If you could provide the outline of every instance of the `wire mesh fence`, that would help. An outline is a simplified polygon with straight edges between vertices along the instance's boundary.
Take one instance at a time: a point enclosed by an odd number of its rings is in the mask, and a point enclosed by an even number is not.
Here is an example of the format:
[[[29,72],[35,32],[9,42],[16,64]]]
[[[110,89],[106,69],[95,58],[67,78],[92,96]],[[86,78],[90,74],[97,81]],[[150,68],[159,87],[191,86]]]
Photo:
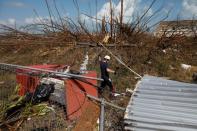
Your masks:
[[[53,80],[50,80],[48,75],[43,76],[36,74],[36,75],[31,72],[22,72],[18,73],[16,69],[0,68],[0,130],[11,130],[28,131],[26,130],[35,131],[45,131],[64,130],[68,130],[73,126],[67,126],[73,123],[67,122],[66,110],[65,97],[59,92],[64,92],[64,81],[59,81],[55,83],[54,82],[50,83]]]
[[[96,72],[89,72],[83,76],[92,79],[71,78],[68,79],[55,76],[55,74],[44,71],[34,69],[32,70],[29,68],[13,68],[17,65],[8,65],[0,64],[0,127],[1,130],[15,130],[24,131],[28,130],[33,131],[46,131],[71,130],[75,125],[77,120],[88,107],[90,100],[94,100],[99,106],[103,101],[103,105],[108,107],[104,114],[110,114],[105,116],[101,117],[103,120],[103,124],[99,126],[105,130],[118,129],[122,129],[121,121],[115,120],[117,115],[122,117],[122,113],[119,113],[115,109],[120,110],[120,112],[123,112],[125,109],[114,104],[109,102],[105,95],[102,95],[103,99],[98,98],[97,89],[97,83],[96,79],[91,78],[96,78]],[[87,117],[94,117],[87,115],[84,119],[85,121]],[[111,119],[111,115],[116,116]],[[96,119],[99,117],[95,114]],[[90,114],[89,112],[86,114]]]

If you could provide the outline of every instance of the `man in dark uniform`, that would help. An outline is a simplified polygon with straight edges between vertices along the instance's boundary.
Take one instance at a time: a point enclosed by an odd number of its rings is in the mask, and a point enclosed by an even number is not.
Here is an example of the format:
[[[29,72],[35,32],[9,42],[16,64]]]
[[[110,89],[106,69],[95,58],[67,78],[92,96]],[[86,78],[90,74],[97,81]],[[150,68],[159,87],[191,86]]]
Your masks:
[[[110,60],[110,56],[106,55],[102,61],[100,61],[101,78],[105,81],[102,81],[101,84],[101,89],[99,89],[99,93],[102,93],[102,91],[105,87],[106,85],[109,86],[110,90],[111,94],[110,92],[110,96],[113,96],[115,91],[110,78],[109,77],[109,73],[113,73],[115,74],[116,72],[108,67],[108,63]]]

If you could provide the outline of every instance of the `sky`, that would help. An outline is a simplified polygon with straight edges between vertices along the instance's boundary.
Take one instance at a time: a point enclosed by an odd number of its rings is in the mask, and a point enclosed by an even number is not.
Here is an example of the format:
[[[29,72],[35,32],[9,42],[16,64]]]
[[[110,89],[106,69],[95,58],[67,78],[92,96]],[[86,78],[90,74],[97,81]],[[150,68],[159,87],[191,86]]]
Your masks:
[[[18,26],[39,22],[40,19],[49,19],[49,15],[45,1],[46,0],[0,0],[0,24],[5,24],[11,26],[17,25]],[[152,7],[146,15],[150,16],[160,9],[160,11],[156,14],[152,20],[152,25],[156,21],[161,20],[170,10],[170,14],[167,20],[186,19],[190,19],[194,18],[197,19],[197,0],[157,0]],[[78,2],[80,14],[80,18],[87,23],[93,20],[83,14],[92,15],[90,16],[101,18],[105,16],[107,20],[109,16],[109,0],[83,0],[77,0]],[[140,16],[150,5],[153,0],[124,0],[124,13],[123,22],[127,23],[128,21],[132,21],[135,17]],[[72,0],[55,0],[56,4],[61,16],[66,16],[76,20],[78,16],[78,12],[76,7]],[[118,16],[120,13],[120,0],[112,0],[112,4],[114,9],[114,16]],[[51,10],[53,10],[53,15],[57,17],[57,13],[55,11],[54,4],[53,0],[48,0]],[[96,7],[96,1],[98,2]]]

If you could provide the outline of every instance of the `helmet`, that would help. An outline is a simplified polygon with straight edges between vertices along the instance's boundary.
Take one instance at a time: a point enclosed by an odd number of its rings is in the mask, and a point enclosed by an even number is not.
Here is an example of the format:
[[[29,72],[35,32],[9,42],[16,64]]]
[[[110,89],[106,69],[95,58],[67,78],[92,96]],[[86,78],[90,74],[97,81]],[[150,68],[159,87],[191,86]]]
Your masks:
[[[109,60],[110,60],[110,56],[107,55],[103,58]]]

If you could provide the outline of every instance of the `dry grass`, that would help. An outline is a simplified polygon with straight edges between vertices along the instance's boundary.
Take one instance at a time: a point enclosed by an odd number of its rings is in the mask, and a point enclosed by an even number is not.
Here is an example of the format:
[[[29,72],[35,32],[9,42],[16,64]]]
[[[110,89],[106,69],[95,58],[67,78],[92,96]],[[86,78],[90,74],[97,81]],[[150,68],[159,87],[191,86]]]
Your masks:
[[[191,82],[193,72],[197,71],[197,54],[197,44],[191,44],[193,40],[186,38],[181,41],[168,39],[168,40],[159,41],[158,39],[148,35],[143,35],[142,37],[138,36],[138,40],[133,42],[135,46],[129,47],[118,47],[120,48],[112,47],[109,48],[114,54],[120,58],[131,68],[142,75],[147,74],[157,76],[167,77],[170,79],[187,82]],[[76,46],[59,45],[55,44],[50,46],[45,45],[35,46],[35,45],[19,47],[5,47],[0,49],[0,53],[1,57],[0,60],[1,62],[12,63],[23,65],[44,64],[66,64],[71,65],[73,70],[79,70],[79,67],[82,62],[85,54],[88,50],[89,58],[90,58],[88,68],[90,70],[96,70],[99,76],[99,68],[98,55],[102,56],[102,57],[108,53],[100,47],[87,47],[83,48]],[[118,92],[125,92],[126,88],[134,89],[137,80],[133,74],[126,69],[114,59],[111,59],[110,66],[113,70],[117,67],[121,68],[117,71],[117,75],[111,75],[113,82],[115,87]],[[108,115],[107,121],[112,122],[108,119],[113,116],[113,124],[115,124],[113,128],[115,129],[122,128],[122,120],[123,114],[110,109],[107,110]],[[194,65],[190,70],[183,70],[180,66],[181,63]],[[4,81],[9,79],[14,80],[13,75],[9,75],[5,76],[1,75],[0,78]],[[128,101],[126,98],[118,103],[122,106],[126,106]],[[129,40],[132,44],[132,39]],[[10,85],[9,90],[12,85]],[[116,128],[116,123],[118,126]]]
[[[192,66],[192,68],[187,70],[182,69],[181,67],[175,70],[172,70],[168,72],[168,74],[170,77],[170,79],[181,81],[190,83],[193,82],[192,77],[193,73],[196,72],[197,72],[197,67],[196,66]]]

